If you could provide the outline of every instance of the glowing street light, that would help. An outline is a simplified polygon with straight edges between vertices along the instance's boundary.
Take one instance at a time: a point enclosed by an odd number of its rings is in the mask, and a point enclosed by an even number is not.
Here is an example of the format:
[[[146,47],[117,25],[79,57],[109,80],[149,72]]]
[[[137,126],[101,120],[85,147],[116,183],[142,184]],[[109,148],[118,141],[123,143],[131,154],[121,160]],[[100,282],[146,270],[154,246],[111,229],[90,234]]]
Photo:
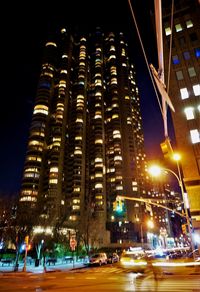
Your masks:
[[[187,222],[188,230],[191,244],[192,252],[194,249],[193,240],[192,236],[192,232],[190,224],[191,224],[190,219],[189,213],[188,208],[189,210],[189,204],[187,196],[187,194],[184,189],[184,185],[180,170],[179,161],[181,158],[180,154],[176,153],[173,154],[173,159],[176,161],[177,165],[178,174],[172,170],[168,168],[164,168],[157,165],[153,165],[149,167],[149,173],[153,176],[158,176],[164,171],[172,173],[176,178],[180,187],[185,211],[185,217]]]

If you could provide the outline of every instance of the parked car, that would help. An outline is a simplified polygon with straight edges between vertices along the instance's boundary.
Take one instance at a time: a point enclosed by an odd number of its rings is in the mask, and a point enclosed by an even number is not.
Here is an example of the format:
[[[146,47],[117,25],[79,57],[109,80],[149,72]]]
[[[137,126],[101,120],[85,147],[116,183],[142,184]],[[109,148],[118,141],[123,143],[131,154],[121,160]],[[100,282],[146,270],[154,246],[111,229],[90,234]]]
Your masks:
[[[108,261],[106,253],[97,253],[95,254],[91,256],[90,256],[89,260],[89,264],[96,265],[94,264],[101,266],[103,264],[107,264],[107,259]]]
[[[119,262],[119,257],[117,253],[109,253],[107,256],[107,262],[110,263],[114,263]]]

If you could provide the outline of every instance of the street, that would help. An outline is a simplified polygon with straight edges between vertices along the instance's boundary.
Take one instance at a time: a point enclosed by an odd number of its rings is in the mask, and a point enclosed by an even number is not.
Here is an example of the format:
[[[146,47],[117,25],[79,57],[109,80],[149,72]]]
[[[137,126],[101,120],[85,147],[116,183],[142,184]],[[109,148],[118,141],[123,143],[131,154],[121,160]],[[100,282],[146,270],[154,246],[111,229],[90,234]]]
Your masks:
[[[200,291],[200,280],[199,275],[166,275],[160,279],[155,280],[151,272],[143,275],[141,274],[132,273],[130,269],[123,270],[123,269],[116,265],[109,265],[111,266],[93,267],[85,268],[63,272],[54,272],[39,274],[26,273],[6,274],[1,276],[0,287],[0,291],[4,292],[11,291],[19,292],[24,291],[33,291],[37,292],[48,291],[58,292],[67,291],[116,291],[114,292],[123,291],[161,291],[165,292],[168,291],[178,292],[183,291],[192,292],[196,292]]]

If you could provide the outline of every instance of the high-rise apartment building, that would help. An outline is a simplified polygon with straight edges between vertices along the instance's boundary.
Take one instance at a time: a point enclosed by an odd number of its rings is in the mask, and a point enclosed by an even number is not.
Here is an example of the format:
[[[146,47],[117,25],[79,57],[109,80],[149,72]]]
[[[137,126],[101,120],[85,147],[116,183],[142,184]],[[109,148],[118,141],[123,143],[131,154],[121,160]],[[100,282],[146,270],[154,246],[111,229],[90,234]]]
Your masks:
[[[66,227],[77,228],[80,221],[84,222],[88,211],[105,232],[98,232],[99,242],[104,244],[110,240],[106,235],[110,231],[111,242],[138,241],[138,227],[136,219],[141,218],[144,207],[133,201],[129,202],[123,201],[119,209],[114,202],[117,195],[125,195],[133,197],[146,197],[146,179],[144,145],[139,95],[135,75],[135,69],[129,58],[128,47],[123,33],[102,33],[100,29],[90,34],[70,33],[66,29],[62,29],[55,38],[45,44],[44,57],[39,80],[28,143],[20,196],[20,205],[27,206],[29,211],[38,204],[41,208],[38,214],[41,222],[46,222],[50,225],[56,224],[62,217]]]
[[[169,93],[175,108],[175,113],[172,113],[172,116],[178,150],[182,156],[181,164],[182,164],[183,175],[187,193],[189,198],[190,209],[194,228],[200,228],[200,20],[200,6],[199,1],[178,0],[174,2],[173,27],[171,27],[172,20],[171,15],[171,7],[167,6],[163,9],[164,43],[165,71],[167,80],[169,65],[169,55],[171,50],[171,71]],[[170,39],[172,35],[172,45],[170,51]]]

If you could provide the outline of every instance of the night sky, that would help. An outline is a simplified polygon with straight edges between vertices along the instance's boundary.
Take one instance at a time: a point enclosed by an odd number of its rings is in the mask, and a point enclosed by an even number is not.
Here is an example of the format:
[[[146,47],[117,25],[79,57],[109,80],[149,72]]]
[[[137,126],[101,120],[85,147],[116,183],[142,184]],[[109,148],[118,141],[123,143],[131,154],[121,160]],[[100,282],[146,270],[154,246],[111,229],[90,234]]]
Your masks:
[[[145,145],[145,149],[148,160],[161,156],[160,144],[164,139],[162,119],[155,93],[153,88],[145,62],[128,3],[128,0],[117,0],[83,1],[79,0],[67,1],[51,1],[41,0],[39,1],[28,1],[22,4],[18,0],[14,5],[7,1],[1,9],[1,14],[5,18],[0,20],[1,28],[1,91],[0,124],[1,139],[0,146],[0,163],[1,167],[0,178],[0,195],[6,194],[17,193],[20,188],[29,130],[39,74],[42,61],[43,46],[49,38],[50,32],[69,25],[85,25],[91,27],[95,27],[100,25],[112,30],[112,28],[117,27],[128,34],[131,54],[136,66],[138,85],[141,98],[141,107],[143,122]],[[155,37],[153,30],[152,21],[150,17],[150,9],[154,9],[153,0],[134,0],[132,4],[149,63],[153,63],[157,69],[157,55]],[[169,124],[169,136],[174,134],[172,128]]]

